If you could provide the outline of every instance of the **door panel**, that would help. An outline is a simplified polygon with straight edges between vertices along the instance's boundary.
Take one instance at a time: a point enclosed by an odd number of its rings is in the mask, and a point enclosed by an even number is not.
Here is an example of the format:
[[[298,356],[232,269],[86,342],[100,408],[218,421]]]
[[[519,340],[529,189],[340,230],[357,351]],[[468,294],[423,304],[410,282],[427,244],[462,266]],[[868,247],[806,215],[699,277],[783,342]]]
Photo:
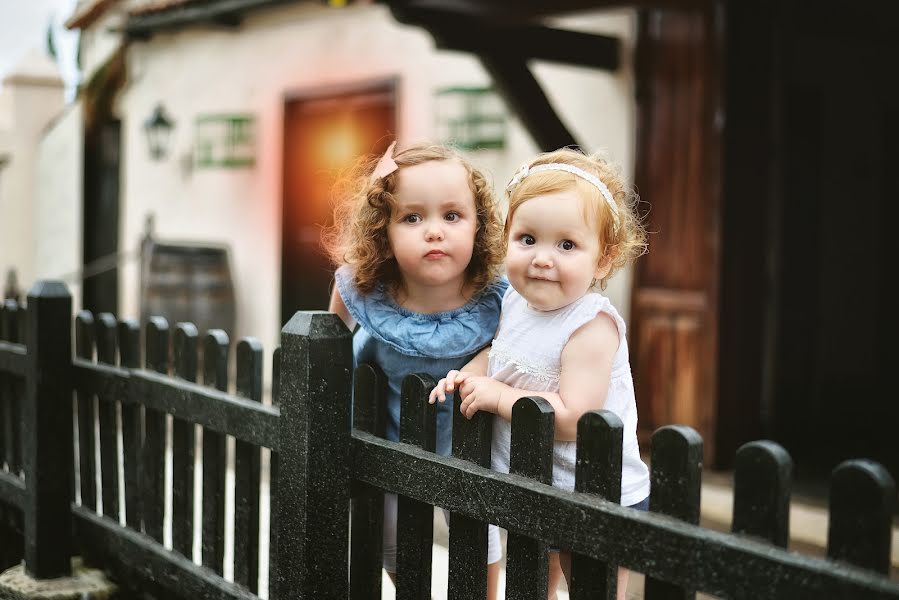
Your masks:
[[[282,290],[281,311],[282,325],[298,310],[325,310],[327,306],[334,268],[322,250],[320,240],[321,230],[332,223],[331,195],[335,182],[360,155],[383,152],[394,138],[395,126],[395,83],[391,81],[348,91],[288,99],[285,104],[282,245]]]
[[[640,12],[637,63],[638,142],[635,184],[647,210],[645,223],[649,234],[649,253],[637,260],[632,298],[633,361],[641,443],[648,449],[648,438],[656,428],[673,423],[690,425],[703,436],[707,462],[714,450],[716,319],[718,248],[717,214],[720,201],[720,184],[716,175],[720,162],[720,127],[716,120],[720,99],[718,87],[719,76],[720,34],[716,32],[714,14],[704,11],[652,11]]]

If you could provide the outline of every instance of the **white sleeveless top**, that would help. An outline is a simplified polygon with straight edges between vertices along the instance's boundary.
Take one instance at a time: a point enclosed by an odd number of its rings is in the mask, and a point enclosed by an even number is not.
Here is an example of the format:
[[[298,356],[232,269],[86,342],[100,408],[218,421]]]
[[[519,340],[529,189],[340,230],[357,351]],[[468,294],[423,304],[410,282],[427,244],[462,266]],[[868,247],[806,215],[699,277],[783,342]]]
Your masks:
[[[609,388],[603,408],[614,412],[624,423],[623,437],[621,504],[629,507],[647,498],[650,490],[648,469],[641,459],[636,435],[637,415],[624,321],[607,298],[597,293],[589,293],[571,304],[553,311],[540,311],[530,308],[524,298],[510,287],[504,296],[498,333],[489,352],[488,375],[514,388],[558,393],[563,349],[574,332],[601,313],[609,314],[617,325],[620,343],[613,360]],[[576,441],[554,441],[553,486],[573,490],[576,454]],[[492,449],[492,469],[502,472],[509,472],[511,423],[500,417],[494,417]]]

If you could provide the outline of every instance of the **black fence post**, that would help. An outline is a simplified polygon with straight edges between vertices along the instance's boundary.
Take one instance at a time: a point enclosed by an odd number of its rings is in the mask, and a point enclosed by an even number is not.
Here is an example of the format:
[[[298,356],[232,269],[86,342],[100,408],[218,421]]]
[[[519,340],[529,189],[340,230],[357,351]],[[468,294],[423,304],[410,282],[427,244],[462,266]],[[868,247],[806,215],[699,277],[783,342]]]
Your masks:
[[[512,413],[511,449],[510,454],[510,472],[534,479],[542,483],[552,484],[554,425],[554,412],[548,401],[541,397],[524,397],[516,401]],[[510,600],[521,600],[540,597],[548,592],[548,545],[542,541],[533,539],[522,534],[509,531],[507,537],[506,597]]]
[[[275,516],[277,528],[278,597],[282,600],[293,598],[346,598],[348,594],[348,570],[350,408],[352,391],[352,335],[338,316],[328,312],[309,311],[296,313],[282,330],[277,506]]]
[[[72,488],[74,461],[72,423],[71,330],[72,299],[64,284],[56,281],[38,281],[28,294],[28,322],[29,340],[27,356],[26,398],[21,410],[24,429],[24,468],[28,501],[25,511],[25,569],[28,574],[39,580],[71,575],[72,519],[70,506]]]
[[[452,513],[450,517],[448,583],[447,600],[463,600],[486,597],[488,584],[487,577],[488,543],[488,524],[468,517],[460,513]],[[485,411],[478,411],[471,420],[464,417],[459,409],[462,400],[457,387],[454,395],[452,441],[452,452],[453,456],[487,468],[491,467],[491,446],[493,415]]]
[[[701,436],[690,427],[681,425],[669,425],[656,430],[651,439],[651,481],[650,510],[679,519],[691,524],[699,524],[703,444]],[[646,576],[644,592],[646,600],[694,600],[695,590]]]
[[[361,483],[355,483],[352,504],[351,560],[350,564],[351,596],[354,600],[370,599],[374,600],[382,598],[383,492],[377,488]],[[353,412],[354,428],[383,437],[385,432],[387,381],[383,371],[375,365],[363,364],[355,370],[354,385],[354,408]]]
[[[615,413],[607,410],[585,412],[578,421],[577,434],[575,491],[594,494],[615,503],[620,503],[623,441],[623,423]],[[598,560],[579,554],[571,554],[571,579],[569,583],[570,599],[575,600],[600,599],[615,599],[617,591],[617,565]]]
[[[396,600],[430,599],[434,506],[398,494],[397,501],[397,573]],[[413,374],[404,379],[401,390],[400,441],[434,452],[436,445],[436,404],[427,403],[428,394],[436,382],[427,374]]]
[[[774,442],[762,440],[748,443],[739,448],[736,455],[734,479],[734,499],[732,525],[732,532],[756,536],[783,548],[787,547],[789,536],[789,513],[792,460],[787,451]]]
[[[846,461],[837,466],[832,475],[831,483],[827,558],[844,561],[885,574],[889,574],[891,559],[891,535],[892,517],[896,500],[896,488],[895,481],[884,467],[873,461],[861,459]]]

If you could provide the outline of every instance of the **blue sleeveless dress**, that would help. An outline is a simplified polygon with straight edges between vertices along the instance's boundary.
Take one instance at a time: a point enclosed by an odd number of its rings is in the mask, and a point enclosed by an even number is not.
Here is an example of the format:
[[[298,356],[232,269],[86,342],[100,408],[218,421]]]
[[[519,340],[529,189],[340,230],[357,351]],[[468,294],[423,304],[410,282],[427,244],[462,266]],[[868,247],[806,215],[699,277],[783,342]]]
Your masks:
[[[335,274],[337,289],[350,314],[361,325],[353,337],[354,364],[375,363],[384,371],[388,381],[386,437],[394,442],[399,440],[400,393],[402,381],[409,374],[426,373],[438,381],[450,370],[460,368],[492,341],[498,325],[503,295],[508,287],[508,281],[503,278],[496,279],[463,306],[451,311],[427,314],[410,311],[398,305],[380,283],[370,294],[362,295],[353,283],[352,269],[343,265]],[[446,402],[438,405],[437,428],[437,450],[439,454],[450,455],[453,401],[449,397]]]

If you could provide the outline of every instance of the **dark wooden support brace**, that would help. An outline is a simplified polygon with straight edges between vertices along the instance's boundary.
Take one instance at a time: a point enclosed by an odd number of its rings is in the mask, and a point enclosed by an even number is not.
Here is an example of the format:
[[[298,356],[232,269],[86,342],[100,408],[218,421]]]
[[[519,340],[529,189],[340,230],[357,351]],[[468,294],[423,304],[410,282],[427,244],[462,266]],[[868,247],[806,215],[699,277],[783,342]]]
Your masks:
[[[507,103],[517,115],[542,151],[550,151],[566,146],[580,147],[578,142],[559,117],[546,95],[522,58],[498,52],[491,54],[480,54],[479,58],[492,79],[498,91]]]

